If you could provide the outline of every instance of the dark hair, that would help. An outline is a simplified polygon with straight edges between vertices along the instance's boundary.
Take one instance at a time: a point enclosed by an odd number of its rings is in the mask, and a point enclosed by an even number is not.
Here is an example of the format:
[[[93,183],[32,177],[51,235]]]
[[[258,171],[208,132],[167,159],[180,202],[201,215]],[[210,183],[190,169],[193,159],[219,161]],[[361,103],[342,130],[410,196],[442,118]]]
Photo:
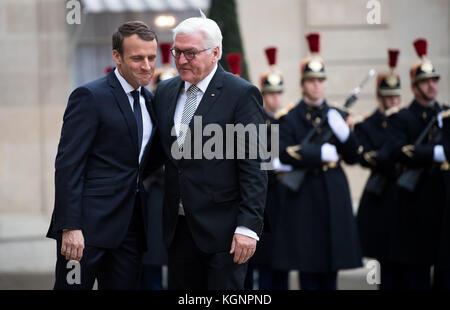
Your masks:
[[[158,42],[156,33],[146,24],[140,21],[130,21],[121,25],[117,30],[112,36],[112,46],[113,50],[117,50],[121,56],[123,53],[123,42],[124,38],[128,37],[136,33],[140,39],[147,41],[151,41],[155,39]]]

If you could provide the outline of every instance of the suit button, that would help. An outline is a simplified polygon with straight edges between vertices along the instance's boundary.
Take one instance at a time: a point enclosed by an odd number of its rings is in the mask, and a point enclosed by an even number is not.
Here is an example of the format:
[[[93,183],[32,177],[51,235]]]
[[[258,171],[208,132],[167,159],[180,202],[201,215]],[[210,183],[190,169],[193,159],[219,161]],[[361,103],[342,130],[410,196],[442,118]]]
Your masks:
[[[180,175],[182,174],[182,170],[180,168],[178,171],[179,176]]]

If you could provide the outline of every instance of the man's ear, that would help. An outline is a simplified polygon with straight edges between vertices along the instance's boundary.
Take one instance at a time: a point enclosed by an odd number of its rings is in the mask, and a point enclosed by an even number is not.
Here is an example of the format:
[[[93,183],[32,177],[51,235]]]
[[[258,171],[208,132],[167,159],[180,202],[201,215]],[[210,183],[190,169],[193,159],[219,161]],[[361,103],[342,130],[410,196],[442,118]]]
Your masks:
[[[112,56],[117,66],[119,66],[120,65],[122,61],[122,57],[118,51],[114,49],[112,52]]]
[[[213,50],[214,58],[215,56],[215,61],[217,62],[219,58],[220,50],[218,46],[216,46]]]

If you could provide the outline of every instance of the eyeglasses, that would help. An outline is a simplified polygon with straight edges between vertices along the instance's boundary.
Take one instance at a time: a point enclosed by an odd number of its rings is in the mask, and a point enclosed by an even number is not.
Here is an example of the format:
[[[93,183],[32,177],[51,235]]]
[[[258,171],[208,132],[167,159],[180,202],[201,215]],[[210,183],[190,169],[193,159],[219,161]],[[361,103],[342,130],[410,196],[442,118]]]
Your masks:
[[[171,48],[170,50],[173,57],[177,59],[180,58],[181,54],[183,53],[185,58],[190,61],[190,60],[194,59],[196,55],[200,53],[208,50],[213,48],[209,48],[202,50],[198,51],[194,50],[186,50],[184,51],[177,48]]]

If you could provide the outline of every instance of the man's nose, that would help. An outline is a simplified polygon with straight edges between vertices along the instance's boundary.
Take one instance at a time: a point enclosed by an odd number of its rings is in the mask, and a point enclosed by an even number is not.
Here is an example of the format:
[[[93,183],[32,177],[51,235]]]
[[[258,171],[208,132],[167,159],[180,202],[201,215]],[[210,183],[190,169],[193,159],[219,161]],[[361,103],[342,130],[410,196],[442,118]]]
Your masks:
[[[151,69],[150,62],[149,63],[148,59],[144,59],[143,63],[142,64],[142,69],[146,70],[150,70]]]
[[[180,64],[184,64],[188,62],[188,61],[185,57],[184,53],[180,53],[180,55],[178,59],[178,61]]]

